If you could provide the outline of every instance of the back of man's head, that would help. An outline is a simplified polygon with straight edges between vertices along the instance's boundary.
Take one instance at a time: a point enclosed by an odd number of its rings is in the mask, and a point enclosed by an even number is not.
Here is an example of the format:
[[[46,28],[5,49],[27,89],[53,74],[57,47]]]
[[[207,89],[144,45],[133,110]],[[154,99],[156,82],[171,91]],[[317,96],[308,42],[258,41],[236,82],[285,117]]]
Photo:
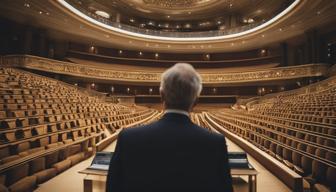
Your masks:
[[[184,63],[178,63],[164,72],[161,77],[160,93],[162,97],[166,109],[179,109],[187,111],[191,110],[197,98],[200,94],[202,89],[201,78],[194,68],[190,64]]]

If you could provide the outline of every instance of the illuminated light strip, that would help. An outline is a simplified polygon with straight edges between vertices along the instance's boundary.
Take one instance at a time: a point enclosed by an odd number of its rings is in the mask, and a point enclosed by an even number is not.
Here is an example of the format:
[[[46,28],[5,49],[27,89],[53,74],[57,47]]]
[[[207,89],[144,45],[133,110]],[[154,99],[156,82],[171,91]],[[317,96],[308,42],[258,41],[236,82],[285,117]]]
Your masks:
[[[180,37],[182,38],[176,37],[166,37],[150,35],[145,34],[137,33],[114,27],[98,21],[88,16],[77,9],[68,3],[64,0],[57,0],[58,2],[73,13],[82,18],[90,22],[103,28],[108,29],[112,31],[136,37],[155,40],[178,41],[198,41],[196,42],[202,41],[221,40],[240,37],[255,32],[268,26],[272,24],[288,13],[298,5],[302,0],[296,0],[289,6],[283,11],[271,19],[264,23],[254,28],[241,32],[233,34],[219,36],[209,37]]]

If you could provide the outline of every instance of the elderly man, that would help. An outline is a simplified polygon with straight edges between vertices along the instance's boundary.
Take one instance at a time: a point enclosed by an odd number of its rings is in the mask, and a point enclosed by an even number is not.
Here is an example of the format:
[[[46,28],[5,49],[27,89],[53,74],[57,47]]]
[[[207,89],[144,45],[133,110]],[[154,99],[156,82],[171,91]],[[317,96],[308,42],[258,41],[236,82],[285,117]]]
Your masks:
[[[165,111],[163,117],[158,121],[149,125],[133,128],[123,130],[119,135],[115,152],[110,165],[106,187],[106,192],[199,192],[232,192],[232,184],[230,170],[228,163],[226,142],[224,136],[219,134],[211,133],[206,129],[193,124],[189,118],[189,114],[196,102],[197,98],[200,94],[202,88],[200,76],[191,65],[187,64],[179,63],[170,68],[162,74],[160,89],[160,93],[162,98]]]

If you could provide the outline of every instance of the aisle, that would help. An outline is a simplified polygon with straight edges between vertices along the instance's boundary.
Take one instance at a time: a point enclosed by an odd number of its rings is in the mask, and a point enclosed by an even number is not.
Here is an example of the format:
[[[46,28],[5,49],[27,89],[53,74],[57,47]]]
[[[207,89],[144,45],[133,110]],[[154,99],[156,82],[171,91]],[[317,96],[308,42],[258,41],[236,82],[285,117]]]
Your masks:
[[[40,192],[57,192],[64,191],[79,192],[83,192],[83,180],[85,175],[77,173],[82,170],[89,166],[93,158],[92,157],[72,167],[66,171],[43,184],[35,191]],[[268,192],[270,191],[275,192],[290,192],[291,190],[271,173],[267,170],[253,158],[249,155],[249,161],[259,172],[257,186],[257,192]],[[248,185],[247,184],[247,178],[234,178],[234,186],[235,192],[247,192]],[[243,151],[235,144],[227,139],[228,151]],[[95,188],[94,192],[103,192],[105,187],[103,183],[94,183]],[[111,143],[104,151],[114,151],[115,146],[116,142]]]

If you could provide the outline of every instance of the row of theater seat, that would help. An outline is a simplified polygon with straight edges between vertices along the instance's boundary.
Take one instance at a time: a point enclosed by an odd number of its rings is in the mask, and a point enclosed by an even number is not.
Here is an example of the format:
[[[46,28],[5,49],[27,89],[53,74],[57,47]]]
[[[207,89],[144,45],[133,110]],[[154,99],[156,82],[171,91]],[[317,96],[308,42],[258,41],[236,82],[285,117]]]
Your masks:
[[[197,112],[199,113],[191,113],[190,117],[192,122],[199,126],[207,129],[211,132],[214,131],[212,130],[210,125],[205,118],[205,114],[204,116],[205,113],[201,113]]]
[[[87,158],[93,154],[97,145],[115,134],[116,130],[122,128],[138,124],[142,124],[157,118],[160,114],[155,110],[134,106],[125,106],[111,103],[107,103],[97,97],[91,96],[86,93],[79,91],[77,87],[69,85],[59,81],[20,70],[11,68],[0,68],[0,191],[13,191],[17,192],[24,191],[32,191],[40,184],[60,173],[79,162]]]
[[[304,179],[304,189],[307,191],[320,191],[325,192],[336,191],[336,182],[335,184],[336,173],[336,85],[335,81],[336,77],[332,77],[328,79],[311,86],[320,88],[307,92],[306,90],[304,93],[300,90],[261,98],[258,102],[253,101],[254,104],[249,105],[248,110],[244,110],[235,108],[231,109],[224,109],[219,111],[208,113],[210,118],[228,130],[252,143],[261,149],[273,156],[285,165],[302,175]]]

